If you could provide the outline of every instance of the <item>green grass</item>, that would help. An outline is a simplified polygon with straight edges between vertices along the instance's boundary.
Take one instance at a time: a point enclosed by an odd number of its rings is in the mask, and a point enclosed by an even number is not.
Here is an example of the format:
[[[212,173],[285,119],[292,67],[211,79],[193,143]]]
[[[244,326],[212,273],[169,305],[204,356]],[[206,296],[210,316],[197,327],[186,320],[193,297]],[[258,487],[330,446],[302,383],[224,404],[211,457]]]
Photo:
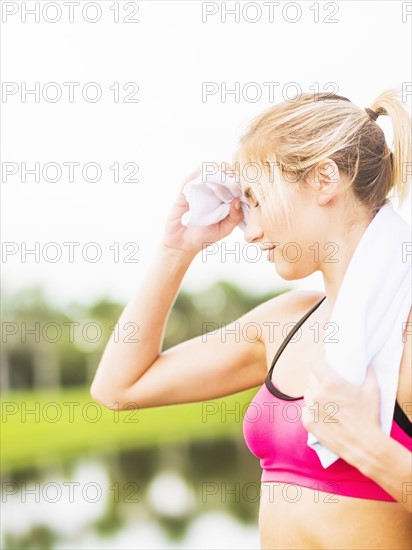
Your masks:
[[[1,393],[2,405],[0,467],[1,471],[16,470],[36,465],[43,466],[88,454],[181,441],[219,438],[231,435],[241,434],[243,417],[247,406],[257,390],[252,389],[223,398],[200,403],[174,405],[141,410],[113,411],[103,407],[92,400],[88,387],[72,389],[14,392]],[[57,411],[61,416],[54,422]]]

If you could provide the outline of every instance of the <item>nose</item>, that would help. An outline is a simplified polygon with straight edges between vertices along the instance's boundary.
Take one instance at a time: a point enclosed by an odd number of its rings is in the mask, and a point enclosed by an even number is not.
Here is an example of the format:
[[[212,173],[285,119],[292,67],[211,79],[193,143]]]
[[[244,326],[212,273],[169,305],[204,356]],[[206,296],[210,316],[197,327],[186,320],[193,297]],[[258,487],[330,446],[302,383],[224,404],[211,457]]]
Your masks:
[[[261,226],[255,216],[250,212],[248,218],[247,224],[244,233],[244,237],[247,242],[252,242],[263,237],[263,231]]]

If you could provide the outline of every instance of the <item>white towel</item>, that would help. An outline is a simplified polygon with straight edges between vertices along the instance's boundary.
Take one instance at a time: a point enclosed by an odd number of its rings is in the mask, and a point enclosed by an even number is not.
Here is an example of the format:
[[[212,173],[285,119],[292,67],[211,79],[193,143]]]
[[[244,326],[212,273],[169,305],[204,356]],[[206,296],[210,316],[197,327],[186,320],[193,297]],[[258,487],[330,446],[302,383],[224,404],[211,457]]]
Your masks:
[[[216,223],[222,220],[229,214],[230,208],[230,203],[239,197],[244,218],[238,225],[243,232],[246,228],[249,211],[249,206],[243,197],[240,185],[236,180],[232,173],[225,172],[215,167],[212,171],[202,174],[202,170],[196,178],[186,183],[182,190],[189,205],[189,210],[183,214],[181,220],[182,224],[189,227],[196,226],[205,226]]]
[[[412,302],[412,274],[411,263],[412,253],[411,230],[409,226],[389,202],[378,211],[362,236],[351,259],[338,293],[329,321],[337,324],[338,332],[334,337],[338,342],[324,342],[326,363],[348,381],[355,384],[361,384],[364,380],[369,364],[374,369],[380,389],[380,418],[382,431],[389,436],[392,424],[399,376],[400,363],[403,352],[403,332],[405,328]],[[336,454],[320,444],[313,434],[309,433],[307,444],[316,451],[323,467],[326,468],[339,458]]]

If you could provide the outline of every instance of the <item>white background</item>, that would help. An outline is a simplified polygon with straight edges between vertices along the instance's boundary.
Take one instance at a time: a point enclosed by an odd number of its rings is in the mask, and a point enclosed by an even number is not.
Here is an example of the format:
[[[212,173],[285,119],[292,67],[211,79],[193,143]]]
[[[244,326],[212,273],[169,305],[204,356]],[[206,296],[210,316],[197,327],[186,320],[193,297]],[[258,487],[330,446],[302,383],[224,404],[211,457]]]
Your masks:
[[[2,259],[3,290],[9,292],[38,283],[43,284],[50,299],[62,305],[72,300],[88,303],[104,294],[127,302],[152,260],[162,236],[164,221],[184,177],[203,161],[230,159],[245,123],[271,105],[266,82],[278,82],[273,101],[281,101],[289,82],[294,82],[305,92],[317,83],[321,91],[331,81],[337,93],[366,108],[383,89],[410,83],[411,47],[410,17],[401,21],[406,2],[370,2],[348,1],[329,3],[299,2],[300,19],[291,23],[284,18],[297,19],[297,9],[285,1],[274,7],[274,22],[269,21],[269,8],[262,2],[253,2],[244,15],[255,20],[259,6],[263,16],[253,24],[241,16],[246,2],[240,2],[240,22],[232,14],[223,22],[223,11],[234,7],[235,2],[210,2],[208,10],[219,10],[202,22],[202,1],[138,1],[137,23],[123,23],[123,18],[133,10],[119,1],[120,23],[114,23],[113,1],[100,1],[101,20],[93,24],[85,21],[78,6],[73,24],[69,22],[69,9],[63,8],[61,21],[49,24],[40,12],[39,24],[31,14],[22,22],[23,4],[32,9],[34,2],[12,2],[20,11],[2,23],[2,81],[18,83],[20,93],[2,98],[2,162],[26,163],[29,167],[50,162],[98,162],[104,171],[101,181],[89,184],[80,176],[71,184],[65,176],[57,183],[35,182],[32,175],[22,184],[20,173],[2,182],[2,240],[33,248],[36,241],[42,246],[51,241],[61,244],[64,260],[52,264],[41,258],[38,264],[30,254],[23,263],[20,253]],[[186,275],[181,288],[201,289],[220,279],[230,280],[253,292],[270,291],[286,286],[323,289],[320,272],[300,281],[283,281],[263,254],[257,263],[232,255],[223,263],[218,254],[204,263],[199,253]],[[228,89],[254,81],[262,87],[262,98],[256,102],[218,94],[202,99],[202,82],[226,83]],[[63,98],[54,104],[28,94],[26,103],[21,100],[20,90],[24,81],[29,89],[53,81],[61,84]],[[94,264],[85,261],[77,249],[74,262],[70,264],[64,242],[98,242],[103,252],[102,260]],[[113,182],[113,172],[107,168],[115,163],[137,162],[139,183]],[[138,244],[138,263],[115,263],[110,245],[131,242]],[[117,81],[121,89],[126,82],[137,82],[139,103],[114,102],[110,87]],[[85,102],[79,90],[88,82],[98,82],[104,93],[98,103]],[[243,232],[237,227],[224,241],[229,249],[244,247]],[[68,88],[62,82],[79,82],[73,103],[68,102]],[[332,11],[330,3],[338,7],[334,23],[323,22]],[[410,223],[410,202],[399,212]],[[319,6],[320,22],[314,23],[314,4]],[[45,17],[56,17],[51,5]],[[96,17],[90,7],[89,18]]]

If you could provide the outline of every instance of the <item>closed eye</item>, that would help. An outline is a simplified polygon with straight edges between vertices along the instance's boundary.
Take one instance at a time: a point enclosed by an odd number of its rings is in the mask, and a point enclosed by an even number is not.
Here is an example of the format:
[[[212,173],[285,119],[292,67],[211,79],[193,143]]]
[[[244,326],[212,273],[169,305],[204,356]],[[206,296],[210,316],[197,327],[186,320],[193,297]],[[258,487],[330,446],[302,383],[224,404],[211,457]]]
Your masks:
[[[243,193],[243,197],[247,200],[253,200],[254,198],[253,193],[250,187],[247,187]],[[254,206],[255,208],[259,206],[259,202],[257,200],[256,203]]]

